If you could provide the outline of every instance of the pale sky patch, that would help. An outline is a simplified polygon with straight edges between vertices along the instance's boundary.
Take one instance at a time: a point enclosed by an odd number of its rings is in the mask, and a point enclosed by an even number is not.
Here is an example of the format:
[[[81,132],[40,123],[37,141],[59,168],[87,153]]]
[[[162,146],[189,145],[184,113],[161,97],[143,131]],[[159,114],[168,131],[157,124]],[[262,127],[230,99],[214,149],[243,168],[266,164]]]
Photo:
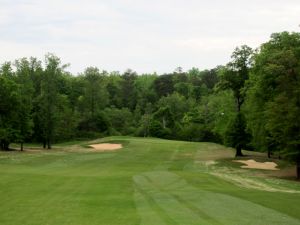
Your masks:
[[[300,0],[225,0],[154,0],[150,1],[146,0],[50,0],[39,1],[35,0],[0,0],[0,47],[1,51],[0,62],[25,57],[33,56],[43,59],[45,54],[49,52],[53,53],[60,57],[64,63],[70,63],[69,71],[75,74],[82,72],[87,66],[96,66],[100,69],[110,71],[116,70],[123,71],[128,68],[135,70],[139,73],[151,73],[155,71],[159,73],[172,72],[176,67],[180,66],[186,69],[197,67],[201,69],[212,68],[218,65],[225,64],[230,60],[230,56],[235,47],[245,44],[255,48],[269,39],[271,33],[286,31],[300,31]]]

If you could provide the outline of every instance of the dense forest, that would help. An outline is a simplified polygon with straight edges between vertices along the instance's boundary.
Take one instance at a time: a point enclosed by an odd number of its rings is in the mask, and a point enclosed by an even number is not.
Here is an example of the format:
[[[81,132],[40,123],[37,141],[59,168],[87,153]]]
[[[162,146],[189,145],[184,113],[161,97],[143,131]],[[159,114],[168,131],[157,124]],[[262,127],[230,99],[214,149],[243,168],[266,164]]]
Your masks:
[[[242,156],[242,149],[253,149],[267,152],[270,157],[276,151],[283,157],[296,161],[298,165],[298,177],[300,172],[300,33],[283,32],[272,34],[270,40],[254,50],[245,45],[238,47],[232,52],[231,61],[227,64],[208,70],[191,69],[185,72],[179,67],[172,73],[160,75],[156,74],[138,74],[130,69],[123,73],[102,71],[95,67],[87,67],[83,73],[76,76],[72,75],[58,57],[48,53],[42,61],[36,58],[24,58],[2,64],[0,70],[0,148],[8,151],[10,143],[19,143],[22,151],[24,142],[38,142],[50,150],[52,143],[69,140],[101,137],[111,135],[124,135],[145,136],[191,141],[203,141],[220,143],[236,148],[236,156]]]

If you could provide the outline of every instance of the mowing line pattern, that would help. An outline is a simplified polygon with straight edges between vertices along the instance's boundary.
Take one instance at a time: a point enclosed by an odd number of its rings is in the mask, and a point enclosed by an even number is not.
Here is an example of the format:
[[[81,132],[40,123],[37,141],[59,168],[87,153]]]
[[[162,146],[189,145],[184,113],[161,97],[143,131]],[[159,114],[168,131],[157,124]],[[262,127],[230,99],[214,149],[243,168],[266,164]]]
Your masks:
[[[141,225],[147,225],[154,224],[163,225],[167,224],[174,225],[216,225],[227,224],[238,225],[242,224],[253,225],[264,225],[268,224],[277,225],[300,225],[299,221],[282,213],[245,200],[227,195],[205,191],[196,188],[188,184],[185,180],[174,173],[166,171],[156,171],[154,172],[149,172],[134,176],[133,180],[135,185],[135,199],[137,208],[141,218]],[[239,215],[245,215],[243,218]]]

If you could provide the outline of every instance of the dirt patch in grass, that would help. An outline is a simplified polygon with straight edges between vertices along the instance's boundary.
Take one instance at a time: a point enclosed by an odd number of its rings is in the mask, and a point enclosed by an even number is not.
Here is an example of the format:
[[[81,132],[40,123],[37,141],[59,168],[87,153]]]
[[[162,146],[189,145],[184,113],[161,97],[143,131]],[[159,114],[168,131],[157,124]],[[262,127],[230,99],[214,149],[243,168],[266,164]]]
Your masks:
[[[234,174],[223,171],[217,171],[215,172],[211,172],[210,174],[226,180],[235,184],[238,186],[246,188],[253,189],[261,190],[271,192],[295,193],[299,193],[299,191],[294,189],[288,188],[279,184],[274,183],[272,184],[268,184],[268,183],[254,177],[248,177],[242,174]]]
[[[241,168],[259,169],[268,170],[280,170],[277,168],[277,164],[274,162],[258,162],[252,159],[248,160],[233,160],[233,162],[237,162],[245,164],[246,165],[241,166]]]
[[[296,166],[290,166],[274,172],[273,176],[286,179],[295,180],[296,180]]]
[[[40,149],[24,149],[24,152],[37,153],[39,153],[43,151]]]
[[[93,148],[94,151],[111,151],[121,149],[123,147],[122,144],[106,143],[102,143],[100,144],[96,144],[88,145]]]

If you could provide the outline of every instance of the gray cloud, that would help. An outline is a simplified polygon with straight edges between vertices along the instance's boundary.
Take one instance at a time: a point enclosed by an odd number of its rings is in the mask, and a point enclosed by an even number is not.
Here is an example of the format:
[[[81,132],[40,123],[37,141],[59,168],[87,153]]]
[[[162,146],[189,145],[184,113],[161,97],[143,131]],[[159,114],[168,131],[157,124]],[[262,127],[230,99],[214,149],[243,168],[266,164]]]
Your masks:
[[[300,16],[300,4],[298,0],[254,0],[250,1],[240,0],[212,0],[208,1],[198,0],[154,0],[150,1],[142,0],[104,0],[100,1],[92,0],[63,0],[47,0],[41,1],[29,0],[5,1],[0,0],[0,46],[1,52],[0,61],[11,60],[25,56],[36,56],[42,58],[45,53],[52,52],[62,58],[65,63],[71,63],[70,71],[76,73],[91,65],[107,70],[123,70],[131,68],[141,73],[156,71],[160,73],[172,71],[179,65],[186,69],[193,67],[210,68],[227,62],[234,47],[245,43],[255,48],[268,39],[271,33],[285,31],[299,31]]]

